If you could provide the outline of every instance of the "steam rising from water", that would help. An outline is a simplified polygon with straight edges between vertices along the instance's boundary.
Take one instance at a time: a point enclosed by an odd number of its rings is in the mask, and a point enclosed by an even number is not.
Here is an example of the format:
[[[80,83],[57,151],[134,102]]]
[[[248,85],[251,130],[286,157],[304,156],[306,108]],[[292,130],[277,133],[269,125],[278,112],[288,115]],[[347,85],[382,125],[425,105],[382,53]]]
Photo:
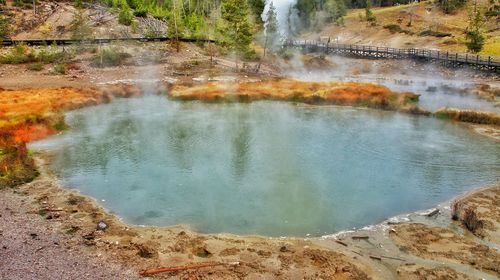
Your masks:
[[[162,225],[189,224],[204,232],[256,233],[276,236],[313,234],[321,235],[374,223],[397,214],[431,207],[469,188],[494,182],[499,171],[497,146],[495,142],[440,120],[378,111],[331,107],[314,108],[277,102],[261,102],[249,104],[212,104],[171,102],[162,97],[152,95],[140,98],[117,100],[109,104],[69,112],[67,120],[72,129],[65,134],[33,144],[32,148],[46,149],[54,152],[52,168],[66,186],[74,187],[98,199],[129,223]]]
[[[485,100],[478,97],[474,92],[477,86],[476,82],[472,79],[473,73],[466,70],[447,69],[431,64],[420,63],[410,60],[383,60],[355,59],[331,55],[324,58],[327,67],[320,68],[315,65],[306,65],[303,54],[297,51],[291,51],[289,60],[281,62],[281,68],[285,69],[285,75],[291,78],[304,81],[322,82],[341,81],[364,82],[384,85],[394,91],[403,92],[411,92],[421,95],[419,106],[431,111],[436,111],[440,108],[445,107],[464,109],[470,109],[482,111],[500,113],[500,107],[496,106],[495,102]],[[318,58],[320,54],[313,54],[309,55]],[[442,72],[450,71],[446,74]]]

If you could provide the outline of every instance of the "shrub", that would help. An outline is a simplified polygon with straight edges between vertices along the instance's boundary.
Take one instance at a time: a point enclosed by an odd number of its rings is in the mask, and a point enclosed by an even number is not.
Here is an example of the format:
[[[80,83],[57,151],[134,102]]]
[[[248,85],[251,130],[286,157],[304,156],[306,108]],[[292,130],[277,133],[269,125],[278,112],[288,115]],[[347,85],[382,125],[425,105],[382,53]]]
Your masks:
[[[122,65],[125,60],[131,56],[130,54],[123,52],[121,52],[115,48],[105,48],[98,52],[92,59],[92,65],[98,67],[109,67]]]
[[[19,44],[14,47],[10,52],[0,57],[0,63],[7,64],[18,64],[30,62],[34,62],[35,60],[35,56],[34,54],[28,46],[24,44]]]
[[[123,25],[129,26],[132,24],[133,20],[133,15],[131,10],[125,2],[122,6],[119,13],[118,18],[118,22]]]
[[[27,67],[28,70],[33,71],[41,71],[43,68],[43,64],[39,62],[37,62],[35,63],[29,64]]]
[[[0,15],[0,40],[4,39],[8,39],[10,36],[10,28],[8,19],[4,18],[4,16],[2,15]]]
[[[398,33],[403,31],[401,27],[399,25],[395,24],[387,24],[389,25],[384,25],[383,28],[387,29],[392,33]]]
[[[442,37],[447,37],[452,35],[453,34],[444,32],[429,30],[425,30],[419,33],[420,36],[425,36]]]
[[[147,11],[145,10],[135,10],[133,13],[134,16],[137,17],[146,17],[147,15]]]
[[[467,40],[465,44],[466,44],[468,50],[474,53],[477,53],[481,51],[485,43],[485,39],[481,32],[477,31],[470,31],[472,32],[467,32],[466,37]]]
[[[463,216],[462,221],[465,227],[470,231],[474,233],[483,227],[483,223],[478,217],[475,209],[468,207],[470,208],[465,209],[464,212]]]
[[[58,52],[55,47],[43,47],[40,51],[35,51],[31,48],[24,44],[20,44],[12,48],[10,52],[0,57],[0,63],[5,64],[17,64],[38,62],[47,64],[56,62],[64,59],[64,55],[62,52]]]
[[[53,70],[55,73],[62,74],[66,74],[66,67],[62,64],[58,64],[54,66]]]

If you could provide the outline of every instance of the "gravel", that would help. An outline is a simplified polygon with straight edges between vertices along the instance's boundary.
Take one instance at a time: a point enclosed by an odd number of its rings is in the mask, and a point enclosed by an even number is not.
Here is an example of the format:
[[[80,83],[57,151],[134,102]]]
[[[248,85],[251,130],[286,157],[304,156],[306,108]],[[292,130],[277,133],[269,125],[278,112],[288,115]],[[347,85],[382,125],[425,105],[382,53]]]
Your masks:
[[[123,267],[116,263],[106,261],[95,252],[82,246],[77,238],[63,232],[60,223],[54,220],[48,221],[36,213],[35,209],[25,197],[8,188],[7,190],[0,190],[0,279],[14,280],[19,279],[106,279],[140,279],[136,272]]]

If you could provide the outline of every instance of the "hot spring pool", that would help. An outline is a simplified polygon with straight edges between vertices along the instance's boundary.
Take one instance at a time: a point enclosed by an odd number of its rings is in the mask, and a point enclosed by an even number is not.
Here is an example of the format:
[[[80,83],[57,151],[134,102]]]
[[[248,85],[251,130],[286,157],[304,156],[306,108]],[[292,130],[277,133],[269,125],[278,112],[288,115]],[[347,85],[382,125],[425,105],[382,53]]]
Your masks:
[[[164,97],[147,96],[142,98],[117,100],[110,104],[69,112],[66,119],[72,129],[66,133],[32,144],[31,148],[54,153],[50,165],[63,184],[102,201],[103,205],[130,223],[152,225],[188,224],[195,230],[206,233],[223,232],[277,236],[321,235],[376,223],[394,215],[431,207],[471,188],[497,182],[500,172],[500,145],[455,124],[431,118],[405,115],[390,112],[334,107],[309,107],[283,103],[259,102],[251,104],[212,104],[171,102]]]

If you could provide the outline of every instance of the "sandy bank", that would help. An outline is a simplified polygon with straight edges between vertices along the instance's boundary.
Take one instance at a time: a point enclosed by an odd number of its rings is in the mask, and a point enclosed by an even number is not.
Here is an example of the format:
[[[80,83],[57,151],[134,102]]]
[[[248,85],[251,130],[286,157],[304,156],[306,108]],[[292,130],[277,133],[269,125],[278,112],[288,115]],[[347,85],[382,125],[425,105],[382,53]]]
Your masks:
[[[119,269],[123,279],[132,279],[145,269],[168,266],[179,266],[210,262],[224,265],[155,276],[162,279],[200,277],[204,279],[254,279],[260,277],[267,279],[404,279],[409,275],[417,278],[443,274],[454,275],[463,279],[474,279],[480,277],[498,277],[497,265],[499,252],[475,236],[464,231],[459,222],[452,222],[449,207],[444,206],[438,215],[430,217],[416,213],[408,215],[396,222],[392,220],[371,228],[320,238],[269,238],[257,236],[239,236],[228,234],[197,234],[185,226],[167,227],[146,227],[127,225],[101,207],[94,200],[59,186],[47,170],[43,159],[37,158],[37,164],[42,174],[33,182],[14,189],[3,189],[0,200],[8,201],[9,209],[2,209],[2,234],[15,243],[24,242],[30,246],[6,246],[11,249],[2,254],[16,256],[4,265],[7,275],[16,277],[19,272],[13,267],[24,268],[24,279],[35,279],[37,275],[51,275],[45,267],[54,263],[48,254],[55,250],[62,254],[67,254],[86,269],[89,256],[100,256],[97,260],[102,266],[100,271],[90,270],[87,279]],[[500,192],[500,186],[483,189],[461,198],[472,206],[493,205]],[[480,213],[480,219],[490,219],[491,215],[497,215],[493,223],[498,228],[498,206],[492,206],[493,211],[482,217]],[[30,250],[40,256],[37,264],[23,255]],[[103,220],[109,227],[104,231],[96,230],[96,224]],[[44,241],[54,239],[69,245],[61,246]],[[20,228],[29,233],[13,236]],[[43,241],[33,240],[32,232]],[[65,262],[53,265],[64,268]],[[499,246],[491,240],[492,246]],[[476,200],[479,194],[482,200]]]

